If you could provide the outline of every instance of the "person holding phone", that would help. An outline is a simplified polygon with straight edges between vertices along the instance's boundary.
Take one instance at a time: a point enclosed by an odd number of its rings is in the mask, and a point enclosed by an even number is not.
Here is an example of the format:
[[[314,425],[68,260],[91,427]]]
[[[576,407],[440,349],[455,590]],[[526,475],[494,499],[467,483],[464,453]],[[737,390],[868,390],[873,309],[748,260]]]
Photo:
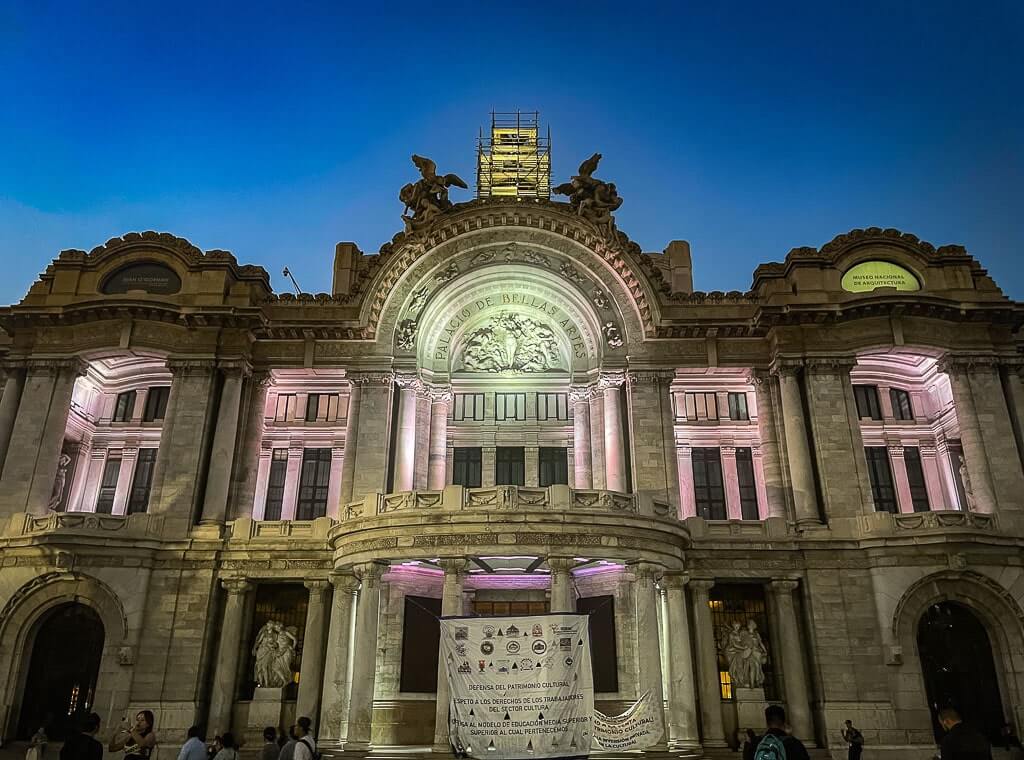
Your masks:
[[[151,710],[143,710],[136,713],[134,725],[127,727],[127,716],[123,722],[122,726],[112,738],[108,746],[110,752],[124,752],[124,760],[149,760],[156,743],[156,736],[154,730],[154,716]]]

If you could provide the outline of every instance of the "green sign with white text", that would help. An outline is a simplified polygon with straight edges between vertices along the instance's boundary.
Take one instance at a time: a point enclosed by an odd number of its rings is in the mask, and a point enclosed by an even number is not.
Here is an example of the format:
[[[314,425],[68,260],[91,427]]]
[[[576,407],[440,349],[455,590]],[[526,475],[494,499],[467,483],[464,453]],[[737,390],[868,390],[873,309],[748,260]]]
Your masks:
[[[866,261],[855,265],[845,272],[842,278],[841,285],[845,291],[854,293],[869,292],[879,288],[894,288],[900,291],[920,291],[920,283],[914,274],[905,268],[893,263],[885,261]]]

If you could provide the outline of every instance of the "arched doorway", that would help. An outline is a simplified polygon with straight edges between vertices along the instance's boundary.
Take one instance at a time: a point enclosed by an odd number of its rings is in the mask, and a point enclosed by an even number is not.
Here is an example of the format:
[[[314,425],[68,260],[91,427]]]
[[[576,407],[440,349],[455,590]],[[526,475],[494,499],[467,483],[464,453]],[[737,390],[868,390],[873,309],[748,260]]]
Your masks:
[[[984,626],[974,613],[965,606],[954,602],[945,601],[929,606],[921,618],[918,627],[918,646],[929,706],[937,739],[944,733],[936,720],[937,712],[944,707],[955,707],[967,721],[994,740],[1003,724],[1003,708],[990,641]]]
[[[52,609],[39,621],[33,642],[18,724],[18,738],[28,738],[41,725],[45,725],[50,739],[63,739],[79,716],[92,711],[104,640],[104,627],[96,612],[84,604],[71,601]]]

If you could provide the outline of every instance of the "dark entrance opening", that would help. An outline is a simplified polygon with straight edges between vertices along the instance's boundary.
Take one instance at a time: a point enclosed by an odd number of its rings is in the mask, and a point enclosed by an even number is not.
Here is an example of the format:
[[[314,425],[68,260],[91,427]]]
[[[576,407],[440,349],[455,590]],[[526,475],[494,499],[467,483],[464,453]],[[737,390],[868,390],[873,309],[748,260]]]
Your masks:
[[[941,602],[928,608],[920,620],[918,628],[918,645],[929,705],[931,712],[936,739],[940,740],[944,733],[937,720],[937,712],[944,707],[954,707],[962,716],[964,721],[982,732],[992,741],[998,739],[1003,722],[1003,709],[989,637],[982,623],[966,606],[952,602]]]
[[[27,739],[41,726],[45,726],[49,738],[60,740],[67,736],[81,717],[92,710],[104,639],[104,628],[96,612],[85,605],[73,602],[59,606],[48,612],[40,622],[33,641],[17,732],[18,738]]]

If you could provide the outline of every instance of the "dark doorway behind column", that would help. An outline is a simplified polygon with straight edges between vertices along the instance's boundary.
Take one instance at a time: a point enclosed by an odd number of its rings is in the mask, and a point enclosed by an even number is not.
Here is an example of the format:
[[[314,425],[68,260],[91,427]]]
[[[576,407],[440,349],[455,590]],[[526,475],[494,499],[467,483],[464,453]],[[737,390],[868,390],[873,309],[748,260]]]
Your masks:
[[[43,724],[49,737],[52,741],[65,738],[81,717],[92,710],[104,640],[104,628],[96,612],[84,604],[72,602],[60,606],[47,613],[40,623],[34,638],[17,731],[18,738],[27,739]]]
[[[918,647],[929,706],[931,710],[936,739],[940,740],[944,732],[936,719],[938,711],[946,707],[955,707],[965,721],[984,733],[993,741],[997,739],[1004,721],[1003,709],[989,637],[982,623],[966,606],[953,602],[942,602],[928,608],[918,624]]]

